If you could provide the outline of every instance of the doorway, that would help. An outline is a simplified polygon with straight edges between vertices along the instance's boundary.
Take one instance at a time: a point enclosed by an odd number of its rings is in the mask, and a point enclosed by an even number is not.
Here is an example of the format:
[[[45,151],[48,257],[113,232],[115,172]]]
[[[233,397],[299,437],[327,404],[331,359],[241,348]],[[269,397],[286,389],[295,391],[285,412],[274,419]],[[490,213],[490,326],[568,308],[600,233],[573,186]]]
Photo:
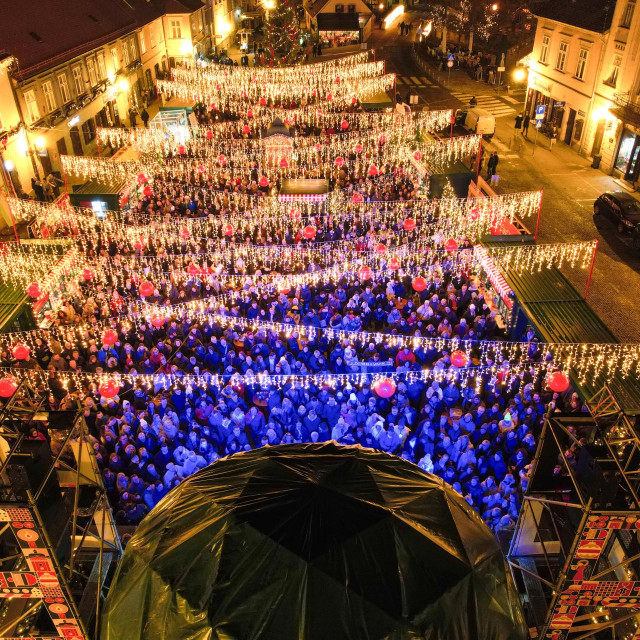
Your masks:
[[[77,126],[73,126],[70,130],[70,134],[73,151],[75,155],[84,155],[84,153],[80,136],[80,132]]]
[[[576,116],[577,112],[574,109],[570,108],[566,126],[564,140],[565,144],[570,145],[572,139]]]
[[[593,157],[600,155],[601,148],[603,140],[605,127],[605,120],[604,118],[598,121],[595,132],[591,155]]]

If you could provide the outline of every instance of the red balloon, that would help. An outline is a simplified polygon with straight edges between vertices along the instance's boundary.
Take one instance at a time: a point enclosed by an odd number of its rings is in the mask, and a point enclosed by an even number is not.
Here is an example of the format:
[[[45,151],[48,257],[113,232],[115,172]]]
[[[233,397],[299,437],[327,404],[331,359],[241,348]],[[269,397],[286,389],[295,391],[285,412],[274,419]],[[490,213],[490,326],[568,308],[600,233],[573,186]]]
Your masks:
[[[220,154],[218,157],[218,164],[225,166],[227,162],[227,158],[224,154]]]
[[[118,338],[116,331],[109,329],[104,332],[103,339],[103,343],[108,345],[112,345],[116,343]]]
[[[411,231],[415,229],[416,225],[415,220],[411,218],[408,218],[404,220],[403,225],[404,230],[409,231]]]
[[[358,271],[359,279],[362,281],[366,281],[371,279],[372,275],[372,269],[367,266],[363,266],[365,267],[360,268],[359,273]]]
[[[464,351],[460,350],[455,350],[451,355],[450,360],[453,365],[460,368],[466,366],[468,359],[467,355]]]
[[[340,83],[341,79],[340,76],[336,76],[335,82],[338,83]]]
[[[413,279],[412,284],[413,289],[418,292],[421,292],[425,290],[427,286],[427,284],[426,280],[422,277],[417,277]]]
[[[11,397],[15,392],[17,388],[17,384],[13,378],[8,377],[0,379],[0,397],[7,398]]]
[[[155,314],[151,316],[150,321],[153,326],[157,328],[161,327],[163,326],[165,322],[165,318],[156,314]]]
[[[178,152],[181,156],[182,155],[186,154],[186,149],[184,145],[179,145],[178,148]]]
[[[316,228],[313,226],[309,225],[304,228],[303,233],[304,238],[308,239],[312,239],[315,238],[316,234]]]
[[[415,151],[414,153],[414,157],[416,161],[420,161],[422,158],[422,153],[419,151]]]
[[[251,130],[249,126],[247,125],[246,124],[243,128],[243,134],[247,135],[249,134]]]
[[[223,228],[223,233],[225,236],[229,236],[233,235],[234,230],[232,225],[230,224],[226,224]]]
[[[457,242],[453,239],[452,238],[447,240],[444,246],[447,251],[452,252],[457,250],[458,246]]]
[[[32,298],[36,299],[41,297],[43,295],[42,294],[39,283],[32,283],[27,289],[27,294]]]
[[[281,168],[285,168],[288,166],[288,162],[286,158],[282,157],[279,163],[279,164]]]
[[[142,183],[146,182],[146,177],[144,173],[140,173],[139,175],[138,173],[138,180],[139,184],[144,184]]]
[[[259,181],[259,185],[264,188],[268,186],[269,185],[269,181],[267,177],[266,176],[262,176]]]
[[[352,197],[352,201],[355,203],[362,203],[364,199],[362,195],[358,192],[355,192]]]
[[[12,353],[15,359],[20,360],[24,360],[29,356],[30,352],[29,348],[22,344],[17,344],[14,348]]]
[[[146,281],[140,284],[140,294],[144,297],[148,297],[154,294],[155,288],[153,284],[150,282]]]
[[[389,398],[394,394],[396,390],[396,386],[395,381],[389,378],[382,378],[374,383],[373,387],[373,391],[379,396],[383,398]]]
[[[344,158],[340,156],[339,156],[335,158],[335,162],[336,166],[341,167],[344,165]]]
[[[213,132],[211,130],[207,130],[205,136],[206,134],[206,138],[210,140],[213,139]]]
[[[560,371],[556,371],[551,373],[547,377],[547,384],[549,388],[555,392],[559,392],[560,393],[565,391],[569,388],[570,382],[569,378],[564,372]]]
[[[395,270],[399,269],[400,265],[400,261],[397,257],[393,257],[389,262],[388,266],[391,270]]]
[[[380,254],[384,253],[386,250],[386,245],[382,243],[381,243],[376,246],[376,252]]]
[[[357,143],[354,149],[356,154],[360,154],[363,150],[363,146],[359,143]]]
[[[341,127],[344,131],[345,130],[349,128],[349,123],[347,120],[343,120],[341,123]]]
[[[143,193],[145,196],[150,197],[153,193],[152,187],[148,186],[144,188]]]
[[[368,172],[370,176],[375,177],[378,173],[378,169],[375,165],[371,165],[368,170]]]
[[[87,267],[83,270],[83,278],[88,281],[94,278],[94,271]]]
[[[98,390],[101,396],[106,398],[110,398],[115,397],[118,393],[120,389],[120,385],[112,380],[107,383],[100,385]]]

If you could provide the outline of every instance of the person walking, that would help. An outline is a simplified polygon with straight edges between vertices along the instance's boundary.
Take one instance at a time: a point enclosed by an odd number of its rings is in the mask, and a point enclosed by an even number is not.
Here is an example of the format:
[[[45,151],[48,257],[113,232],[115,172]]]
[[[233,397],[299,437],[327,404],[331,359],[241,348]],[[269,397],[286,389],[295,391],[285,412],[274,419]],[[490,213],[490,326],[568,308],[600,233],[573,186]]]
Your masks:
[[[132,107],[129,110],[130,127],[135,128],[137,125],[136,110]]]
[[[140,114],[145,128],[148,128],[148,122],[150,117],[148,112],[147,111],[145,107]]]
[[[514,126],[515,130],[521,130],[523,121],[523,117],[522,113],[520,113],[516,116],[515,120],[515,124]]]
[[[499,161],[499,158],[497,152],[492,152],[488,160],[487,165],[487,176],[490,181],[492,177],[496,175],[497,166]]]
[[[528,137],[528,131],[530,122],[530,118],[529,114],[525,114],[522,125],[522,134],[525,138]]]

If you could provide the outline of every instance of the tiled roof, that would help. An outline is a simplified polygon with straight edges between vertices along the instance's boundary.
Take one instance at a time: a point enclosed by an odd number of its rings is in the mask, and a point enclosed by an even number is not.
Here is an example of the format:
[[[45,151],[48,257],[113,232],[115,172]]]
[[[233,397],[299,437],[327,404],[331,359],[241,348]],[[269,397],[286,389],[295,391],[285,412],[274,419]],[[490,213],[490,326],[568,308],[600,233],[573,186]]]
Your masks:
[[[562,23],[598,33],[603,33],[609,30],[616,4],[615,0],[551,0],[534,9],[533,12],[537,17],[550,19]]]

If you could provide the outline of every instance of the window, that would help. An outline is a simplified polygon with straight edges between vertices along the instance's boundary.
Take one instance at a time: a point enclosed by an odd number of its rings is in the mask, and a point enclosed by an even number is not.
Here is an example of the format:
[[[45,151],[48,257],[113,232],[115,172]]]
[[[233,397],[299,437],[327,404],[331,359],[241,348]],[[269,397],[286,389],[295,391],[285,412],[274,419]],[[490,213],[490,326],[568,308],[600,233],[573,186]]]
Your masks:
[[[93,118],[90,118],[82,124],[81,127],[83,134],[85,145],[89,144],[95,137],[95,124]]]
[[[635,6],[634,0],[627,2],[620,22],[620,26],[624,28],[630,28],[632,22]]]
[[[544,64],[546,64],[548,60],[549,47],[550,41],[550,35],[543,35],[541,48],[540,53],[539,61]]]
[[[587,61],[588,55],[588,49],[581,48],[579,52],[578,60],[576,68],[575,77],[578,79],[582,80],[584,79]]]
[[[105,57],[103,52],[99,52],[97,55],[97,65],[99,77],[101,80],[105,79],[107,75],[106,70],[105,61]]]
[[[123,42],[122,46],[123,56],[123,62],[124,66],[128,65],[130,61],[129,56],[129,50],[126,42]]]
[[[52,81],[46,81],[42,83],[42,88],[45,100],[46,113],[49,113],[55,110],[57,106],[53,89]]]
[[[622,56],[616,55],[613,60],[610,75],[604,83],[612,87],[616,86],[619,73],[622,62]]]
[[[355,13],[356,11],[356,5],[354,4],[349,4],[348,7],[348,12],[351,13]]]
[[[182,38],[181,31],[181,21],[179,20],[172,20],[170,21],[172,37],[174,39],[180,39]]]
[[[133,38],[129,40],[130,56],[130,60],[131,62],[135,61],[138,57],[137,51],[136,48],[136,43],[134,38]]]
[[[146,52],[146,46],[144,30],[140,30],[140,49],[143,56]]]
[[[24,100],[26,105],[27,115],[30,123],[32,123],[39,119],[40,116],[36,100],[35,92],[33,89],[28,91],[24,92]]]
[[[154,32],[153,25],[151,25],[149,29],[150,41],[150,47],[153,49],[155,47],[154,36]]]
[[[77,67],[73,67],[72,72],[75,90],[77,95],[84,93],[84,82],[82,76],[82,71],[80,66],[75,66]]]
[[[63,104],[69,102],[71,98],[66,74],[62,74],[58,76],[58,84],[60,92],[61,97]]]
[[[560,71],[564,71],[567,56],[568,46],[568,42],[561,42],[559,47],[557,60],[556,63],[556,69]]]
[[[335,12],[338,13],[344,13],[344,5],[342,4],[336,4],[335,8]]]
[[[111,47],[111,54],[114,72],[117,72],[119,68],[119,64],[117,50],[114,46],[112,49]]]
[[[97,81],[96,72],[95,62],[93,58],[91,58],[86,60],[90,84],[91,86],[95,85]]]

